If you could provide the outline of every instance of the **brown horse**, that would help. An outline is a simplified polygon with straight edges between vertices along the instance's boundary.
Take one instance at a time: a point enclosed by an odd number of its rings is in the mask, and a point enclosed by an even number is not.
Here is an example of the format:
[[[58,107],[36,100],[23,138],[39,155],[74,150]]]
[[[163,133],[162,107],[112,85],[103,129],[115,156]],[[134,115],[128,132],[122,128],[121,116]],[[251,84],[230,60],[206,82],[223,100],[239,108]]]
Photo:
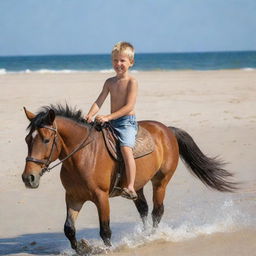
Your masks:
[[[36,115],[28,111],[24,107],[26,115],[30,122],[28,127],[29,133],[26,137],[28,148],[25,169],[22,175],[23,181],[28,188],[38,188],[41,175],[48,169],[49,164],[57,159],[62,159],[61,180],[66,192],[67,217],[64,227],[65,234],[70,241],[72,248],[79,252],[82,245],[76,241],[75,221],[81,208],[86,201],[92,201],[97,207],[100,225],[100,235],[106,245],[110,247],[111,231],[109,225],[110,220],[109,195],[113,185],[113,181],[117,168],[118,163],[111,157],[105,145],[102,133],[98,131],[90,124],[86,124],[82,117],[81,111],[74,110],[67,106],[51,106],[45,107]],[[202,153],[193,140],[186,132],[174,127],[168,127],[161,123],[154,121],[142,121],[138,123],[150,132],[154,140],[155,150],[146,156],[136,159],[136,165],[137,171],[136,175],[135,188],[139,198],[134,202],[143,222],[148,214],[148,206],[143,193],[143,188],[150,179],[153,186],[153,209],[152,214],[153,226],[157,227],[164,212],[164,200],[166,188],[178,164],[179,154],[191,171],[203,182],[211,188],[221,191],[234,191],[236,184],[226,180],[231,174],[222,168],[222,163],[215,158],[208,158]],[[121,179],[121,188],[126,186],[125,173]]]

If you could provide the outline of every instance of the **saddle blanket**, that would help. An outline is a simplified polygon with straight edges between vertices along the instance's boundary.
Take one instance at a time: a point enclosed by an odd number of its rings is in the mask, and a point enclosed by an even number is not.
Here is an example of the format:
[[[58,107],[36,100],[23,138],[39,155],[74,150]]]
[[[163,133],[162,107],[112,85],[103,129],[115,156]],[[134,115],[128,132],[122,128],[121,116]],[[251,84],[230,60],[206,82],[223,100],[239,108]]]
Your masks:
[[[133,154],[135,159],[138,158],[142,157],[153,152],[155,148],[154,140],[153,139],[151,135],[146,129],[139,125],[138,127],[138,131],[136,137],[136,141],[135,146],[133,149]],[[102,129],[103,136],[108,150],[111,155],[114,159],[118,161],[122,161],[122,158],[119,145],[118,144],[118,139],[116,136],[112,127],[109,125]]]

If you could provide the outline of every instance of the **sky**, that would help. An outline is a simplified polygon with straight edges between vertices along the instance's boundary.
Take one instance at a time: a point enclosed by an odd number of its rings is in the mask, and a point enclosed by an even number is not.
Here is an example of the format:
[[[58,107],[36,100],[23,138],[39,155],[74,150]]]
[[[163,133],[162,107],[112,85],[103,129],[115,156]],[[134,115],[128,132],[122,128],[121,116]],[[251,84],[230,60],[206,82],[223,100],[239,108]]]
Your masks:
[[[0,56],[19,55],[75,54],[109,53],[116,42],[123,41],[131,42],[135,47],[137,53],[166,52],[194,52],[217,51],[237,51],[256,50],[256,0],[0,0]]]

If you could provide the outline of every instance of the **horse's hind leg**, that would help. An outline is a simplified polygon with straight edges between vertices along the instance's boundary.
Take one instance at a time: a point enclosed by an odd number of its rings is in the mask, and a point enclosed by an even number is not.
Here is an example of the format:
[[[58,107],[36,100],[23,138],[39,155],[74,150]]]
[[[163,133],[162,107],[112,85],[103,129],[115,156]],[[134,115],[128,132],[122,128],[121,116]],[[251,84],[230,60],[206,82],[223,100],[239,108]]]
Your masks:
[[[143,192],[143,188],[137,191],[138,199],[134,201],[136,207],[139,213],[143,223],[143,224],[145,228],[148,214],[148,205],[145,197]]]
[[[153,209],[152,213],[153,227],[157,229],[158,225],[160,222],[164,212],[164,205],[163,203],[165,195],[166,190],[166,186],[170,179],[170,178],[167,177],[159,171],[153,178],[152,180],[153,190]]]
[[[67,215],[66,220],[64,227],[64,232],[66,236],[69,240],[71,244],[71,247],[75,250],[77,250],[77,246],[78,246],[76,238],[76,234],[75,223],[76,220],[80,210],[81,210],[83,203],[80,203],[76,202],[73,200],[66,194],[66,195]]]

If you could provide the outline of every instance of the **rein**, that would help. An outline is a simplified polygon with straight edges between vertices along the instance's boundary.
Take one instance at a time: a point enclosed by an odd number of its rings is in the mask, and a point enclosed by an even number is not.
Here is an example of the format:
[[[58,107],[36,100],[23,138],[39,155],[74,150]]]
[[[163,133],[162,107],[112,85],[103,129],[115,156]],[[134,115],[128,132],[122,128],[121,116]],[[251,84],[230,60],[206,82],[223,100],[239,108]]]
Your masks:
[[[50,154],[47,160],[42,159],[42,160],[34,158],[29,156],[26,158],[26,162],[30,161],[36,163],[45,165],[45,167],[41,169],[40,176],[42,176],[45,172],[49,172],[54,168],[61,164],[81,149],[91,143],[94,140],[87,141],[90,137],[92,133],[94,126],[95,128],[95,122],[90,128],[88,136],[85,137],[81,144],[78,145],[72,152],[62,159],[57,163],[51,167],[48,166],[51,164],[51,160],[53,152],[54,145],[55,145],[57,149],[56,141],[57,135],[57,128],[56,124],[55,125],[56,128],[47,126],[42,126],[42,128],[44,128],[49,129],[55,132]]]

